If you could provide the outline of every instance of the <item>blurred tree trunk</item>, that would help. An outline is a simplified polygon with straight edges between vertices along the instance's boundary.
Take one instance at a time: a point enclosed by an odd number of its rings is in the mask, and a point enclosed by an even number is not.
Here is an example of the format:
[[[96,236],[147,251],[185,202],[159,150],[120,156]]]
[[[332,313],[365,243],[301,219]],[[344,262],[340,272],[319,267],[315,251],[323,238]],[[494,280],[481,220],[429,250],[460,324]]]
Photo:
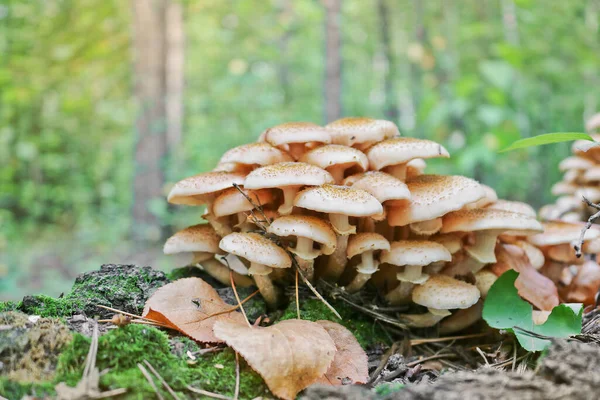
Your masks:
[[[292,36],[293,31],[291,27],[293,21],[294,13],[292,0],[283,0],[280,12],[280,17],[283,22],[284,30],[279,39],[278,43],[280,58],[278,72],[279,81],[283,95],[283,102],[285,106],[288,106],[291,102],[290,80],[289,67],[289,42]]]
[[[342,66],[341,55],[341,37],[340,20],[341,0],[323,0],[326,13],[325,18],[325,71],[324,94],[324,114],[326,122],[330,122],[339,118],[342,114],[341,97],[342,74],[341,71]]]
[[[399,116],[399,111],[397,101],[397,93],[395,86],[396,64],[391,42],[391,27],[389,22],[390,10],[386,0],[378,0],[377,4],[378,8],[380,30],[383,55],[386,63],[386,67],[384,75],[384,115],[389,119],[397,123]]]
[[[133,235],[136,241],[159,240],[161,234],[160,223],[148,206],[151,200],[163,198],[164,175],[163,164],[169,149],[179,142],[181,135],[183,75],[183,38],[181,5],[172,3],[168,0],[132,0],[134,27],[133,42],[134,48],[135,96],[138,109],[136,124],[137,137],[135,149],[134,201],[133,210]]]
[[[413,108],[416,116],[419,115],[423,88],[422,75],[422,68],[420,63],[414,60],[410,61],[410,77]],[[426,31],[424,23],[424,6],[425,6],[421,0],[413,0],[414,16],[414,39],[417,45],[419,45],[423,52],[425,48],[426,38]],[[422,130],[420,121],[416,120],[415,131],[415,137],[422,137]]]

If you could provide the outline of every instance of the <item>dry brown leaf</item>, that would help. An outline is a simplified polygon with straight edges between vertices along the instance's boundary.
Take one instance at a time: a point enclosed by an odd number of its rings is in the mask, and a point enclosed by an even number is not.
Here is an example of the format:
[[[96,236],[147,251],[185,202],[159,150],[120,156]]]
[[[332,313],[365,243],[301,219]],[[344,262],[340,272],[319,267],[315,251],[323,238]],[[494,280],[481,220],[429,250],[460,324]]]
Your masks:
[[[334,359],[330,367],[326,373],[317,383],[336,385],[366,383],[368,380],[368,357],[352,333],[342,325],[331,321],[321,320],[316,322],[323,326],[333,340],[337,349]]]
[[[241,313],[234,311],[214,316],[213,315],[231,309],[231,305],[225,303],[211,285],[199,278],[185,278],[166,285],[157,290],[147,301],[144,308],[143,317],[161,322],[200,342],[206,342],[217,343],[222,341],[213,334],[213,325],[218,321],[225,321],[235,324],[241,324],[247,326],[244,318]]]
[[[224,341],[242,356],[254,370],[260,374],[273,394],[283,399],[294,399],[298,392],[319,380],[328,370],[334,358],[336,347],[334,341],[321,325],[310,321],[293,319],[283,321],[268,327],[250,327],[232,321],[220,320],[214,324],[214,333],[216,337]]]

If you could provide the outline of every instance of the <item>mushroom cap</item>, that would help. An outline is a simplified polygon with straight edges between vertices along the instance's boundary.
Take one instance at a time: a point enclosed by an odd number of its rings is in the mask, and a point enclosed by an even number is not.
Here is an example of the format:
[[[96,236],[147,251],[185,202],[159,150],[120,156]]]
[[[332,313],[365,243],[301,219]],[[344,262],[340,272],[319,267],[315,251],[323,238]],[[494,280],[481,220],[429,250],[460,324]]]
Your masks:
[[[484,298],[486,297],[491,287],[498,278],[493,272],[486,268],[479,271],[475,274],[475,284],[477,288],[480,292],[481,297]]]
[[[465,207],[471,209],[478,208],[482,208],[494,203],[499,199],[494,189],[484,184],[480,184],[485,192],[485,196],[479,200],[475,202],[469,204]]]
[[[449,153],[441,144],[428,140],[413,138],[400,137],[386,140],[378,143],[369,148],[366,152],[371,168],[378,170],[388,166],[406,163],[416,158],[424,159],[438,157],[449,158]]]
[[[592,182],[596,182],[600,181],[600,166],[597,165],[588,169],[584,172],[582,177],[582,181],[587,183]]]
[[[588,118],[585,124],[586,131],[590,132],[594,131],[600,127],[600,113],[597,113]]]
[[[384,211],[381,203],[374,197],[366,191],[345,186],[331,185],[327,184],[319,187],[314,187],[305,189],[297,194],[294,200],[294,206],[325,213],[332,213],[358,217],[365,217],[380,214]]]
[[[327,256],[335,251],[337,240],[335,233],[329,223],[317,217],[300,215],[286,215],[278,218],[273,221],[267,229],[268,232],[282,237],[291,236],[307,238],[323,245],[322,251]]]
[[[231,233],[221,239],[219,245],[220,249],[231,254],[244,258],[250,262],[259,264],[273,268],[291,268],[291,259],[285,250],[278,246],[272,241],[257,233]]]
[[[221,238],[209,224],[200,224],[191,226],[177,232],[166,241],[163,250],[164,254],[173,254],[191,252],[203,252],[216,254],[220,253],[219,244]]]
[[[393,204],[395,200],[407,200],[411,198],[410,191],[405,183],[391,175],[380,171],[368,171],[360,176],[351,186],[352,188],[365,190],[376,198],[381,203],[388,201]]]
[[[570,170],[565,171],[563,177],[563,181],[571,183],[574,183],[578,181],[583,174],[582,175],[582,170],[572,169]]]
[[[481,185],[476,181],[465,177],[459,176],[421,175],[407,180],[406,184],[411,194],[411,203],[405,207],[391,207],[388,211],[388,223],[392,226],[403,226],[411,223],[431,220],[442,216],[450,212],[461,209],[466,205],[479,200],[485,196],[485,192]]]
[[[456,233],[451,233],[447,234],[439,234],[429,238],[429,240],[434,241],[442,245],[452,254],[456,253],[462,249],[462,243],[460,234]]]
[[[562,160],[559,164],[559,170],[562,171],[570,170],[574,169],[583,170],[590,168],[594,166],[594,162],[585,158],[576,156],[571,156]]]
[[[255,143],[245,144],[228,150],[220,159],[219,164],[230,163],[235,163],[251,165],[257,164],[260,165],[268,165],[282,162],[293,161],[293,158],[285,152],[265,142]]]
[[[543,231],[542,225],[535,219],[521,214],[508,211],[489,209],[485,208],[483,209],[461,210],[447,214],[443,218],[442,233],[457,232],[471,232],[476,231],[499,230],[505,231],[509,230],[512,232],[518,231],[523,236],[535,234]]]
[[[212,208],[213,213],[216,217],[220,217],[253,210],[254,206],[244,195],[248,196],[256,205],[263,205],[273,202],[274,198],[272,191],[268,189],[250,190],[242,188],[243,194],[236,188],[232,188],[226,190],[215,199]]]
[[[412,299],[414,303],[436,309],[466,309],[477,303],[480,297],[480,293],[476,286],[467,283],[444,275],[433,275],[424,283],[415,287],[412,293]]]
[[[219,171],[217,172],[209,172],[186,178],[176,183],[171,190],[167,198],[168,202],[174,204],[197,205],[206,204],[211,196],[225,189],[231,188],[234,184],[243,185],[245,180],[245,175],[241,173],[234,173]]]
[[[400,135],[400,133],[396,125],[390,121],[359,117],[350,117],[336,120],[326,125],[326,128],[332,132],[332,137],[333,143],[348,146],[352,146],[359,144],[377,142]]]
[[[528,204],[521,202],[517,201],[501,200],[497,200],[497,201],[485,207],[485,208],[495,210],[499,210],[506,211],[523,214],[529,217],[536,218],[537,214],[535,210]]]
[[[568,182],[561,181],[554,184],[551,189],[551,193],[556,196],[565,195],[570,195],[574,194],[577,190],[578,189],[578,185]]]
[[[526,241],[522,240],[515,240],[514,244],[522,249],[525,253],[530,262],[532,267],[536,269],[542,268],[545,263],[545,257],[543,252],[537,247]]]
[[[308,122],[289,122],[272,127],[266,130],[264,136],[265,141],[274,146],[280,146],[292,143],[307,143],[311,142],[326,143],[331,143],[331,132],[328,130],[316,124]]]
[[[587,186],[585,187],[581,187],[574,193],[577,198],[581,198],[583,197],[587,198],[590,202],[596,203],[600,202],[600,187],[591,186]]]
[[[390,243],[390,250],[382,252],[380,259],[383,262],[399,266],[409,265],[414,266],[425,266],[435,262],[443,261],[448,262],[452,260],[452,256],[446,247],[439,243],[430,241],[420,240],[402,240]]]
[[[362,171],[366,171],[368,168],[368,160],[366,155],[360,151],[351,147],[335,144],[331,144],[316,148],[304,154],[299,161],[314,165],[324,169],[338,165],[356,166]]]
[[[350,258],[368,251],[385,250],[390,250],[390,243],[385,237],[377,233],[369,232],[365,232],[354,235],[351,235],[349,239],[347,249],[346,248],[347,257]]]
[[[545,232],[527,237],[527,241],[539,247],[548,246],[552,246],[565,243],[569,244],[580,239],[582,229],[583,229],[586,224],[561,221],[549,221],[542,224]],[[600,237],[600,230],[596,229],[588,229],[585,234],[584,240],[592,240]]]
[[[417,176],[423,174],[427,166],[426,162],[422,159],[421,158],[417,158],[410,161],[406,164],[406,174],[407,178],[409,178]]]
[[[310,164],[298,162],[283,162],[258,168],[250,173],[246,178],[244,187],[249,189],[272,188],[279,188],[287,186],[300,186],[309,185],[316,186],[335,182],[330,173],[316,166]]]
[[[572,148],[572,153],[582,156],[591,156],[599,151],[600,151],[600,147],[598,144],[600,141],[600,134],[591,133],[590,135],[596,142],[592,142],[587,140],[578,140],[573,143]]]

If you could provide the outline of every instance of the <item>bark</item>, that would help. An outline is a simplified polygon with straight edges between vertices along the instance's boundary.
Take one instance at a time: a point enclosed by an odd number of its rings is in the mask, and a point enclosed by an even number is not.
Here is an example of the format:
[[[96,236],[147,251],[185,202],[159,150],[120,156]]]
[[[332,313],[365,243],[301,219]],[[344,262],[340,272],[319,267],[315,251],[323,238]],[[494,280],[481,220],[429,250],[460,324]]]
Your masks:
[[[325,71],[324,94],[324,116],[327,123],[340,118],[342,113],[341,98],[341,80],[342,76],[341,71],[342,67],[341,52],[341,39],[340,20],[341,0],[323,0],[325,11]]]

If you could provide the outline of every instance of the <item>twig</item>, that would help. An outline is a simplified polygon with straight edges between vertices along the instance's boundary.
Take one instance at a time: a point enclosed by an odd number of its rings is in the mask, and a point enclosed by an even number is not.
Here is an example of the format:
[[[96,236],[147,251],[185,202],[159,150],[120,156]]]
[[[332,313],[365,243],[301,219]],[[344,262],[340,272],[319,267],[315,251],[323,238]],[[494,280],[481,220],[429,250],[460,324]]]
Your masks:
[[[516,340],[514,341],[513,342],[513,361],[511,370],[514,372],[516,367],[517,351],[517,344]]]
[[[186,385],[186,388],[191,391],[195,393],[214,398],[224,400],[232,400],[232,398],[227,396],[222,395],[220,394],[207,391],[200,389],[198,389],[188,385]]]
[[[342,320],[341,316],[333,306],[327,302],[324,298],[309,281],[304,275],[300,269],[295,258],[290,254],[292,258],[292,264],[301,278],[304,282],[320,301],[324,303],[326,307],[332,311],[336,317]]]
[[[257,201],[259,201],[259,202],[258,206],[236,183],[233,183],[233,187],[237,189],[246,199],[253,207],[253,208],[250,212],[256,222],[260,221],[259,220],[254,213],[254,209],[258,210],[264,219],[267,223],[267,225],[270,225],[269,219],[264,212],[264,210],[259,200],[257,195]],[[264,231],[266,231],[266,228],[260,224],[256,224]]]
[[[236,351],[235,353],[236,359],[236,379],[234,395],[234,400],[238,400],[240,388],[240,370],[239,355]]]
[[[443,353],[439,354],[434,354],[434,355],[423,358],[422,359],[413,361],[406,364],[407,367],[412,367],[417,365],[421,363],[437,359],[455,357],[459,357],[455,354],[447,353]]]
[[[380,374],[386,366],[389,359],[393,354],[395,354],[399,346],[396,341],[391,347],[383,356],[378,366],[375,370],[371,375],[367,385],[373,387],[374,385],[379,379]]]
[[[480,337],[489,335],[485,332],[483,333],[466,335],[435,338],[430,338],[414,339],[410,341],[411,346],[414,346],[426,343],[433,343],[449,341],[467,339]]]
[[[478,347],[477,346],[476,350],[481,356],[484,360],[487,367],[490,367],[490,365],[485,355],[482,350]]]
[[[501,362],[494,364],[490,364],[490,367],[496,368],[500,368],[511,364],[513,363],[513,360],[509,360]],[[516,359],[516,361],[519,361],[525,358],[530,354],[528,353]]]
[[[230,278],[231,284],[234,294],[239,306],[242,313],[249,327],[253,327],[252,326],[249,321],[246,314],[239,297],[235,284],[232,270],[230,270]]]
[[[295,275],[295,288],[296,304],[297,318],[300,319],[301,319],[299,302],[299,277],[298,268],[296,268]]]
[[[590,216],[584,227],[582,228],[579,240],[574,246],[577,258],[580,258],[582,254],[582,249],[584,242],[585,238],[585,234],[592,226],[596,220],[600,219],[600,204],[595,204],[590,201],[584,196],[582,196],[583,202],[585,202],[588,206],[598,210],[596,213]]]
[[[257,294],[259,293],[259,290],[257,290],[248,296],[243,300],[236,305],[226,310],[225,310],[211,314],[205,318],[200,321],[204,321],[210,318],[220,315],[229,313],[235,311]]]
[[[179,400],[178,396],[176,394],[173,390],[163,378],[154,368],[148,361],[144,359],[143,362],[160,381],[162,384],[175,400]]]
[[[153,320],[152,319],[140,316],[130,313],[106,306],[97,304],[96,307],[102,308],[111,311],[131,317],[147,321],[152,323],[159,324],[163,324],[163,323]]]
[[[136,364],[154,391],[159,399],[160,400],[164,400],[164,398],[161,393],[160,393],[151,376],[143,365],[139,363]]]

